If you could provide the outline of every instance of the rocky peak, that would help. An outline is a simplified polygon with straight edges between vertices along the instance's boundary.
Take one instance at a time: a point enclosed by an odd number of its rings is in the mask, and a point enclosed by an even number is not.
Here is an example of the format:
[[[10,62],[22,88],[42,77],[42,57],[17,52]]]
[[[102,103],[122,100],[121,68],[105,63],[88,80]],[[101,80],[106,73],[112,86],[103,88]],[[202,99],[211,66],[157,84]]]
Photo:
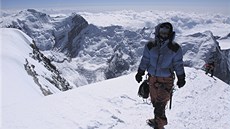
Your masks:
[[[88,22],[81,16],[76,14],[72,14],[71,16],[63,20],[62,23],[58,23],[60,24],[55,27],[56,31],[54,31],[55,37],[55,43],[54,47],[57,49],[61,50],[62,52],[66,52],[66,54],[71,54],[73,50],[76,44],[77,45],[76,43],[74,44],[73,40],[79,35],[82,30],[88,26]]]

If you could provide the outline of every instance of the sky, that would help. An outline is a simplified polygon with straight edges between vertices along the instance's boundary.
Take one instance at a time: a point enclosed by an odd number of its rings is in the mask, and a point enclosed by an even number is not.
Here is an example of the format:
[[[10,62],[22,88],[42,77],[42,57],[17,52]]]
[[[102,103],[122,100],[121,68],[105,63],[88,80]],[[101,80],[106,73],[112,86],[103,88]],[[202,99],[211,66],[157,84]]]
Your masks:
[[[221,11],[226,13],[230,12],[230,1],[228,0],[173,0],[175,1],[169,0],[19,0],[1,0],[1,8],[4,9],[12,9],[33,8],[61,8],[59,7],[65,8],[72,7],[70,8],[89,9],[93,9],[97,10],[104,9],[104,10],[108,9],[171,9],[169,10],[178,9],[185,9],[183,10],[189,9],[198,10],[196,9],[203,10],[212,10]]]

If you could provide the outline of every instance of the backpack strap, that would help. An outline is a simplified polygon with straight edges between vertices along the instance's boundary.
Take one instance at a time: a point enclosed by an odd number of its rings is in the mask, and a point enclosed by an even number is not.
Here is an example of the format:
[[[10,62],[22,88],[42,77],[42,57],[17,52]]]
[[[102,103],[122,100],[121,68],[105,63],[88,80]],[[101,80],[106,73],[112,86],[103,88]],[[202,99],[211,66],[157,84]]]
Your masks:
[[[168,48],[174,52],[175,52],[175,53],[179,50],[180,46],[178,43],[174,42],[169,42],[168,44]]]

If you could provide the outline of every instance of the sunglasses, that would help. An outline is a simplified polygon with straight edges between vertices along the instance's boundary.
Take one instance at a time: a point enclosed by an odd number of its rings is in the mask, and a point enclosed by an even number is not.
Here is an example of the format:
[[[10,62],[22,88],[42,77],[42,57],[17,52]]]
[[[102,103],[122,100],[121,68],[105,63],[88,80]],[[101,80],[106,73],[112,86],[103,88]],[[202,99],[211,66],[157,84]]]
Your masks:
[[[160,27],[161,28],[171,29],[170,25],[166,24],[161,24]]]

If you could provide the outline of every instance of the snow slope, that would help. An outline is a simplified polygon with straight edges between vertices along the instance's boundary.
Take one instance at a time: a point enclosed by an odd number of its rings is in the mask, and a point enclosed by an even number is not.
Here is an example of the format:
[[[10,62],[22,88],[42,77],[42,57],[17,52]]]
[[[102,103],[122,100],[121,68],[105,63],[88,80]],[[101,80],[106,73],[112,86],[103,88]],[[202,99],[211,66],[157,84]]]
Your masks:
[[[2,52],[0,53],[1,55],[1,61],[2,69],[1,73],[2,83],[1,87],[2,89],[3,104],[9,104],[17,102],[25,101],[33,99],[35,100],[43,95],[39,93],[37,93],[36,86],[32,79],[26,72],[23,65],[25,62],[25,58],[29,58],[29,54],[31,51],[31,49],[28,44],[32,42],[30,38],[19,31],[15,29],[9,30],[11,29],[1,29],[1,46]],[[31,92],[26,92],[29,90]]]
[[[1,28],[0,30],[1,40],[0,38],[1,44],[1,51],[0,55],[1,59],[1,86],[2,92],[1,96],[3,99],[3,105],[10,105],[16,103],[25,102],[29,103],[29,102],[37,100],[39,98],[44,97],[42,90],[50,91],[53,93],[60,92],[56,87],[45,79],[50,77],[52,73],[45,68],[42,64],[30,57],[31,52],[32,54],[32,49],[29,45],[32,43],[32,39],[21,31],[17,29]],[[26,59],[29,65],[35,65],[34,71],[35,70],[37,74],[37,78],[41,86],[36,85],[35,81],[33,77],[28,75],[27,71],[25,69]]]
[[[230,34],[226,35],[228,36],[222,37],[218,40],[218,41],[221,48],[221,50],[229,50],[230,48]]]
[[[137,96],[137,92],[139,84],[134,80],[135,73],[121,77],[100,82],[77,88],[60,94],[56,94],[28,103],[26,103],[23,99],[21,103],[9,105],[3,105],[2,109],[3,113],[2,121],[4,129],[68,129],[92,129],[96,128],[105,129],[111,128],[118,129],[124,128],[125,129],[151,129],[146,125],[145,120],[152,117],[152,107],[149,100],[145,102]],[[205,75],[203,71],[190,68],[186,68],[187,77],[186,78],[187,84],[181,89],[176,88],[174,93],[172,110],[166,110],[169,122],[165,129],[217,129],[226,129],[230,127],[230,121],[229,123],[230,115],[229,111],[230,109],[230,86],[217,79],[215,80],[209,76]],[[32,91],[28,87],[27,92]]]

